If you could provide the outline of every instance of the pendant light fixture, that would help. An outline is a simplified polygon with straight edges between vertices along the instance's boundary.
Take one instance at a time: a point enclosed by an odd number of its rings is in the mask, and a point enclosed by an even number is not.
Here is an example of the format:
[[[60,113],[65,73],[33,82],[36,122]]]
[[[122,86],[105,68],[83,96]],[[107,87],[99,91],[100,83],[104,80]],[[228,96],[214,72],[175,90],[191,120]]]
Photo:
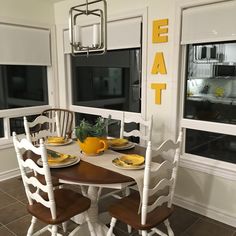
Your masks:
[[[94,55],[95,54],[104,54],[107,49],[107,5],[106,0],[98,0],[92,1],[86,0],[85,4],[81,4],[70,8],[69,15],[69,33],[72,55],[85,54],[89,55],[90,54]],[[83,45],[82,38],[82,33],[81,26],[79,18],[83,16],[94,16],[97,18],[96,23],[92,25],[92,32],[91,36],[92,40],[92,45]]]

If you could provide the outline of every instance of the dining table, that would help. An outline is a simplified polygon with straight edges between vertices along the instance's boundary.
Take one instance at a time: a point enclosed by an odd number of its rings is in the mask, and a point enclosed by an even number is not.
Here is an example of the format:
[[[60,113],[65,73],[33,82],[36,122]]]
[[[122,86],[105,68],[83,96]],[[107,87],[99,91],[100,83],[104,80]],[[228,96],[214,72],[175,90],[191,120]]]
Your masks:
[[[113,165],[112,160],[124,154],[136,154],[145,156],[146,148],[135,144],[133,148],[131,149],[115,151],[111,150],[106,150],[102,153],[100,155],[90,156],[85,155],[81,150],[77,142],[73,141],[67,145],[57,145],[47,146],[47,149],[58,152],[75,156],[79,158],[79,162],[73,165],[61,168],[51,168],[51,177],[58,179],[60,183],[66,184],[77,185],[81,186],[83,194],[87,196],[91,201],[91,205],[88,211],[88,216],[93,226],[97,236],[104,236],[107,234],[108,228],[103,222],[99,220],[98,205],[101,188],[105,188],[121,190],[128,186],[135,184],[138,184],[139,188],[142,188],[144,168],[132,170],[120,168],[117,168]],[[75,222],[81,224],[78,234],[83,236],[94,235],[89,229],[87,222],[82,213],[73,219]],[[36,163],[40,157],[30,151],[26,151],[24,154],[25,158],[32,158]],[[162,161],[162,157],[156,157],[157,164]]]

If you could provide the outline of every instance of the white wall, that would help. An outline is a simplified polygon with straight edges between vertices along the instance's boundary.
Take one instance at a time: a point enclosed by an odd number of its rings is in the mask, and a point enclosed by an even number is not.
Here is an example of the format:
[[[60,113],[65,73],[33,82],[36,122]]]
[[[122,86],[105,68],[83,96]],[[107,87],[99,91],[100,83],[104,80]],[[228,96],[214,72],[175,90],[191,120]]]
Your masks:
[[[1,0],[0,15],[0,22],[11,22],[24,24],[41,25],[41,24],[46,25],[54,25],[54,11],[53,4],[48,1],[43,0],[37,1],[39,0]],[[0,181],[4,179],[12,176],[19,173],[18,170],[18,164],[16,159],[15,152],[13,148],[8,148],[6,149],[0,149]]]
[[[178,123],[176,112],[178,110],[176,104],[178,103],[179,97],[177,90],[179,84],[176,65],[176,61],[179,45],[175,45],[176,36],[179,32],[179,28],[176,19],[177,14],[175,4],[186,3],[190,4],[207,2],[215,2],[212,0],[195,0],[191,1],[183,0],[144,0],[107,0],[108,4],[108,16],[115,14],[128,12],[136,9],[148,7],[148,34],[147,57],[147,102],[148,106],[146,111],[147,115],[154,114],[154,127],[155,133],[154,138],[155,142],[159,142],[167,137],[174,137],[176,134],[176,123]],[[235,201],[236,189],[234,181],[186,168],[180,168],[176,192],[176,203],[214,218],[230,224],[235,224],[236,214],[236,206]],[[160,18],[169,18],[169,42],[162,44],[152,44],[151,38],[152,36],[152,21]],[[71,6],[77,5],[82,1],[74,0],[66,0],[55,4],[55,21],[58,26],[66,25],[68,21],[68,11]],[[155,52],[162,52],[164,53],[167,70],[167,75],[152,75],[151,70],[153,63]],[[167,83],[167,90],[163,92],[162,101],[161,105],[154,105],[154,92],[150,87],[151,83],[159,83]],[[60,32],[57,37],[61,37]],[[60,57],[58,61],[63,61]],[[61,64],[59,68],[65,66]],[[63,39],[57,38],[61,41]]]
[[[51,1],[39,0],[41,1],[35,0],[1,0],[0,15],[1,19],[7,18],[20,20],[35,23],[53,24],[54,22],[54,13],[53,4],[49,2]]]

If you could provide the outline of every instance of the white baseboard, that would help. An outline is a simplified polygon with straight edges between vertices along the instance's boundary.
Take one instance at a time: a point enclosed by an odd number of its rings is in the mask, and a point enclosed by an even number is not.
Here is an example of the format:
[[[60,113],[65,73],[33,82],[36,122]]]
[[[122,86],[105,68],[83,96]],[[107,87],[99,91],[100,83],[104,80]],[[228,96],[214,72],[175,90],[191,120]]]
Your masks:
[[[232,226],[235,227],[236,227],[236,215],[231,214],[222,210],[222,209],[215,208],[207,205],[196,202],[197,201],[190,200],[181,196],[175,194],[173,202],[174,204],[187,209],[189,210],[205,216],[221,222]]]
[[[20,169],[18,168],[14,169],[8,171],[2,172],[0,174],[0,182],[14,177],[19,176],[20,176]]]

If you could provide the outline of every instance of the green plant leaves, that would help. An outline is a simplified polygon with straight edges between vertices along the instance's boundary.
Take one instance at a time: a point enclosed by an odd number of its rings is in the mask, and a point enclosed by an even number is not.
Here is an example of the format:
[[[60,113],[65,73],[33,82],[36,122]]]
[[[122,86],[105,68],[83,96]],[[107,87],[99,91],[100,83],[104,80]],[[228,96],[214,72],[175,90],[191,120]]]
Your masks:
[[[106,137],[107,135],[107,129],[106,131],[107,122],[101,117],[100,117],[95,121],[97,122],[93,125],[83,119],[80,123],[79,126],[75,127],[75,134],[78,139],[82,142],[88,137]]]

